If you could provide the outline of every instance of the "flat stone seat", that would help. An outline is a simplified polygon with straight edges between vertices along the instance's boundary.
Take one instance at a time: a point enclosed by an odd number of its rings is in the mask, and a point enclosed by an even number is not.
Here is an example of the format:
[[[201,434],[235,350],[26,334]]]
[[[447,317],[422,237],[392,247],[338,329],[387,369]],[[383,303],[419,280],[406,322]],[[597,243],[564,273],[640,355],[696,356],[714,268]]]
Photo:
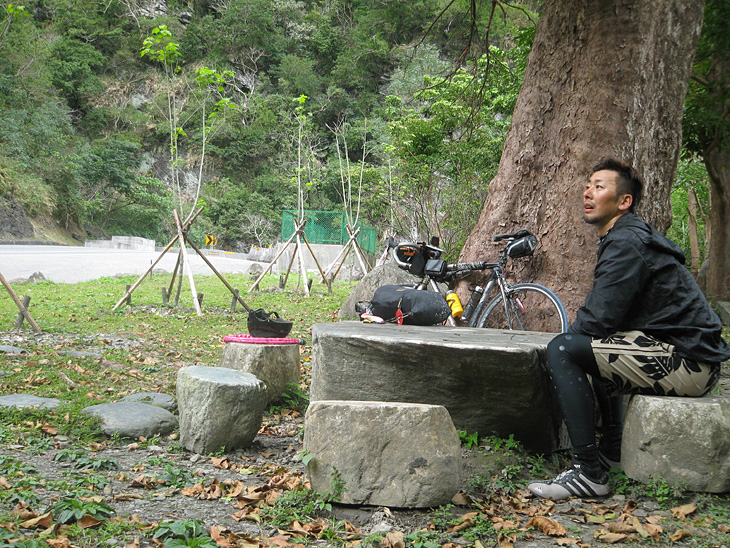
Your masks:
[[[122,401],[94,405],[83,409],[81,413],[99,417],[101,430],[108,436],[116,435],[123,438],[138,438],[142,436],[149,438],[159,435],[169,434],[177,427],[178,423],[176,418],[171,412],[156,406],[138,402]]]
[[[330,492],[338,482],[343,489],[336,501],[348,504],[362,504],[391,507],[424,508],[448,504],[461,486],[461,454],[459,436],[444,406],[388,402],[320,401],[311,403],[305,415],[304,448],[310,459],[306,464],[307,475],[315,492]]]
[[[698,398],[635,395],[631,397],[625,412],[621,465],[627,476],[638,481],[647,482],[651,477],[664,480],[671,485],[692,491],[719,493],[730,491],[730,400],[727,396],[709,395]]]
[[[10,395],[0,397],[0,407],[11,407],[18,408],[33,407],[51,409],[56,409],[61,403],[61,399],[53,398],[40,397],[28,394],[12,394]]]
[[[231,336],[224,339],[225,343],[218,366],[252,374],[266,384],[266,397],[268,403],[279,401],[289,384],[299,385],[300,379],[300,346],[296,344],[264,344],[245,342],[233,342],[242,336]]]
[[[431,327],[366,324],[359,322],[339,322],[313,325],[313,358],[310,401],[329,400],[346,400],[420,403],[445,406],[457,429],[482,435],[494,434],[505,438],[513,434],[526,448],[537,452],[548,453],[560,448],[561,417],[553,397],[550,380],[543,364],[545,349],[553,334],[437,326]]]
[[[266,403],[265,384],[252,374],[220,367],[191,366],[178,370],[176,389],[178,403],[181,444],[188,450],[201,454],[214,453],[224,448],[229,451],[250,445],[260,428]]]

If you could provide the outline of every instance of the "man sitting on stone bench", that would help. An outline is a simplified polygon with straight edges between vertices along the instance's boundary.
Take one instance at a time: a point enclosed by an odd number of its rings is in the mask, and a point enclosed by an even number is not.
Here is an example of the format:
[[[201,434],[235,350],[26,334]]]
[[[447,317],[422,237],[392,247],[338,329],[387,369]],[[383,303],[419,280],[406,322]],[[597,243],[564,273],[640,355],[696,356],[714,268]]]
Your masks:
[[[593,286],[568,333],[556,336],[547,347],[547,365],[571,441],[573,456],[571,466],[552,480],[532,482],[527,486],[533,494],[546,498],[595,497],[609,495],[608,478],[604,470],[620,461],[621,423],[621,394],[635,394],[701,397],[713,388],[719,377],[721,362],[730,358],[730,349],[721,336],[721,323],[684,264],[685,258],[682,249],[632,213],[641,196],[643,183],[637,172],[626,163],[613,159],[606,159],[594,167],[583,194],[585,222],[595,225],[600,240]],[[593,392],[587,376],[592,376],[605,428],[599,444],[596,439]],[[610,404],[601,403],[600,393],[618,394],[610,398]]]

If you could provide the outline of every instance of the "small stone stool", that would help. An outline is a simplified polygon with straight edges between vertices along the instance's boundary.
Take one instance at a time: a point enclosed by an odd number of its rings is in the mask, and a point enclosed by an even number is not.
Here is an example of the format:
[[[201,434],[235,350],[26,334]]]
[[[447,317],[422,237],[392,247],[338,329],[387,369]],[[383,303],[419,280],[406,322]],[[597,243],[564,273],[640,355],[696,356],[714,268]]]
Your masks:
[[[252,374],[265,383],[266,387],[266,395],[268,403],[279,401],[288,384],[299,384],[300,378],[300,361],[299,340],[290,338],[274,339],[265,339],[265,343],[255,342],[262,340],[243,335],[232,335],[224,338],[225,344],[219,366]]]
[[[305,416],[304,449],[311,457],[305,468],[314,491],[326,493],[331,491],[334,482],[342,481],[344,490],[336,501],[348,504],[362,504],[393,507],[424,508],[435,507],[448,503],[461,487],[461,452],[458,434],[445,407],[436,405],[384,402],[322,400],[310,404]]]
[[[672,485],[693,491],[720,493],[730,490],[730,398],[714,395],[697,398],[634,395],[631,399],[626,410],[622,448],[622,468],[628,477],[645,482],[651,477],[660,478]]]
[[[260,428],[266,403],[265,386],[263,382],[250,374],[226,368],[194,366],[180,369],[177,378],[177,392],[181,443],[186,449],[201,454],[213,453],[222,449],[231,450],[250,445]]]

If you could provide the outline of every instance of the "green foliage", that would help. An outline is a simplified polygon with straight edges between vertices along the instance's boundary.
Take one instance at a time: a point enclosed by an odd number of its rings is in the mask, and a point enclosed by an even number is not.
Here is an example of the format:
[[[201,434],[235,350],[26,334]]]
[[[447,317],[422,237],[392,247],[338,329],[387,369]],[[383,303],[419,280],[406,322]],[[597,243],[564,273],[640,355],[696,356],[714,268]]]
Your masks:
[[[329,498],[325,495],[303,488],[287,490],[283,495],[277,498],[272,506],[262,509],[262,516],[271,521],[272,526],[279,527],[287,527],[295,520],[303,523],[314,520],[324,513],[333,510]]]
[[[681,246],[687,259],[687,266],[698,270],[706,254],[705,229],[706,218],[709,208],[709,184],[707,172],[703,163],[699,158],[691,156],[680,159],[671,195],[672,214],[673,218],[672,223],[666,235]],[[690,226],[689,219],[689,192],[694,192],[698,202],[697,220],[698,230],[698,237],[701,255],[699,265],[692,264],[689,230]]]
[[[73,499],[64,499],[54,504],[52,507],[55,519],[58,523],[65,524],[73,523],[88,515],[98,519],[104,519],[112,516],[114,513],[113,509],[103,503],[91,501],[85,501]]]
[[[685,491],[681,487],[670,485],[664,480],[660,478],[650,477],[646,483],[642,483],[631,479],[626,476],[623,471],[616,469],[612,469],[609,473],[609,479],[612,491],[616,494],[622,494],[632,498],[647,497],[653,499],[663,508],[670,508],[681,503],[685,495]]]
[[[466,445],[467,449],[471,449],[478,446],[479,440],[478,432],[474,432],[470,434],[465,431],[458,431],[459,438],[462,445]]]
[[[214,540],[209,537],[202,522],[198,520],[183,520],[159,523],[152,538],[163,541],[163,548],[177,548],[186,547],[209,548],[214,548],[218,545]]]
[[[62,37],[52,45],[49,63],[51,81],[68,103],[71,108],[85,112],[90,108],[89,102],[92,97],[104,88],[98,75],[106,60],[103,54],[98,51],[90,44],[72,38]]]

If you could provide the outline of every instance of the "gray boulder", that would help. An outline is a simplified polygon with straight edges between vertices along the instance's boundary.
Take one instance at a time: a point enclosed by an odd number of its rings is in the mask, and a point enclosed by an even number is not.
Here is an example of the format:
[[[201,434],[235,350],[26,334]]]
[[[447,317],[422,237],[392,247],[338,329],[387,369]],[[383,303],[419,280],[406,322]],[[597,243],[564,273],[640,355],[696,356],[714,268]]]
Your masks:
[[[175,399],[172,395],[153,392],[140,392],[138,393],[130,394],[124,397],[123,401],[144,403],[162,408],[172,412],[176,411],[177,405]]]
[[[16,408],[33,407],[53,409],[59,406],[61,402],[60,399],[40,397],[28,394],[14,394],[0,397],[0,407],[12,407]]]
[[[178,422],[174,415],[168,411],[157,406],[136,402],[114,402],[91,406],[82,410],[83,413],[99,417],[101,422],[101,429],[105,434],[110,436],[117,435],[124,438],[152,437],[171,433],[177,426]]]
[[[644,482],[652,477],[664,479],[668,484],[690,490],[718,493],[730,491],[730,397],[712,395],[699,398],[644,396],[633,396],[627,407],[622,444],[622,468],[628,477]]]
[[[366,274],[354,289],[340,309],[338,315],[338,320],[360,320],[355,310],[355,304],[359,301],[370,301],[376,289],[384,285],[399,284],[412,284],[417,282],[419,279],[400,268],[393,262],[388,262],[383,265],[375,267],[372,271]]]
[[[201,454],[213,453],[222,449],[231,450],[250,445],[260,428],[266,403],[266,385],[253,375],[227,368],[193,366],[179,370],[177,378],[177,394],[180,417],[180,441],[186,449]]]
[[[344,488],[338,499],[341,503],[413,508],[434,507],[448,503],[460,488],[461,455],[459,437],[446,409],[441,406],[377,402],[318,401],[310,404],[305,417],[304,448],[312,457],[307,464],[307,473],[314,491],[329,492],[335,482],[341,481]]]
[[[425,327],[388,324],[365,324],[358,322],[337,322],[314,325],[313,330],[311,400],[352,400],[420,403],[446,406],[457,429],[482,435],[497,434],[505,438],[512,434],[530,450],[547,453],[559,448],[561,416],[553,397],[551,383],[543,364],[545,347],[553,336],[539,333],[438,326]]]
[[[266,384],[266,395],[267,403],[280,400],[288,384],[299,384],[300,376],[300,352],[299,345],[293,344],[256,344],[227,342],[224,347],[219,366],[252,374]]]

